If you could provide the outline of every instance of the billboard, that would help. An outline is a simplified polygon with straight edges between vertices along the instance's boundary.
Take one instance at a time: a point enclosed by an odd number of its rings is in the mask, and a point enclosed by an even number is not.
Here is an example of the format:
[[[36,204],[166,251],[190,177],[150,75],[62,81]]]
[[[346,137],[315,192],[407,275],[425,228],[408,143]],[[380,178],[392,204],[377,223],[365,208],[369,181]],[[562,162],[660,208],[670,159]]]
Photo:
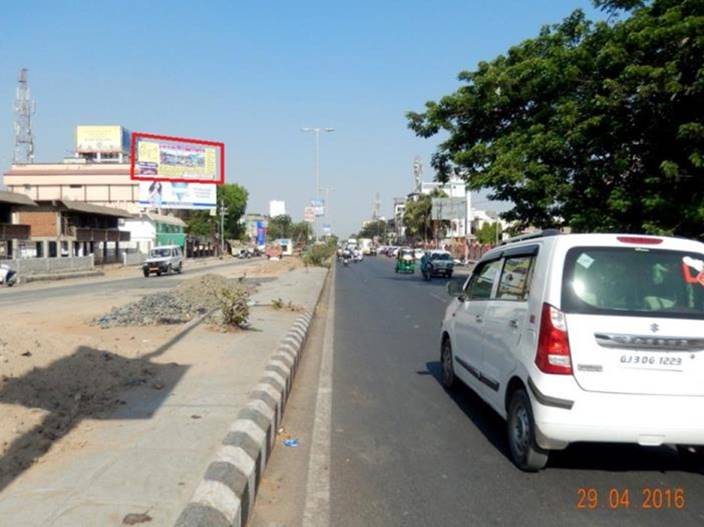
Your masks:
[[[266,244],[266,227],[264,221],[256,221],[256,243],[258,246],[262,246]]]
[[[464,220],[466,215],[466,205],[467,203],[465,198],[432,198],[432,210],[431,214],[432,220]]]
[[[162,209],[160,208],[183,209],[216,209],[216,185],[207,184],[161,181],[139,182],[139,204],[144,207]]]
[[[95,125],[80,125],[76,127],[75,139],[76,137],[76,152],[81,153],[113,153],[126,152],[129,146],[129,133],[122,126],[116,125],[97,126]]]
[[[187,182],[211,184],[220,184],[224,182],[224,171],[225,155],[223,143],[142,133],[133,133],[131,144],[131,166],[130,175],[132,180],[153,181]]]
[[[315,222],[315,216],[316,216],[314,207],[305,207],[304,210],[304,221],[311,223]]]
[[[319,217],[324,215],[324,201],[321,199],[313,199],[310,203],[312,208],[314,209],[314,215]]]

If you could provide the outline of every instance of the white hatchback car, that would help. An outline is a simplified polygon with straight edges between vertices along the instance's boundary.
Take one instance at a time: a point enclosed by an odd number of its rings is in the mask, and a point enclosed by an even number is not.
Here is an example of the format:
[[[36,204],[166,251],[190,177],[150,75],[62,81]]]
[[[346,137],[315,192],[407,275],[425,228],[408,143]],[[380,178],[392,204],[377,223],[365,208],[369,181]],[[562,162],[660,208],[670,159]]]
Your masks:
[[[484,255],[465,284],[449,283],[449,293],[456,298],[448,306],[442,326],[441,351],[443,385],[449,389],[460,378],[506,420],[511,456],[519,468],[533,472],[546,466],[549,450],[559,450],[574,442],[619,442],[653,446],[675,443],[684,458],[704,462],[704,243],[668,237],[603,234],[560,234],[553,230],[512,239]]]

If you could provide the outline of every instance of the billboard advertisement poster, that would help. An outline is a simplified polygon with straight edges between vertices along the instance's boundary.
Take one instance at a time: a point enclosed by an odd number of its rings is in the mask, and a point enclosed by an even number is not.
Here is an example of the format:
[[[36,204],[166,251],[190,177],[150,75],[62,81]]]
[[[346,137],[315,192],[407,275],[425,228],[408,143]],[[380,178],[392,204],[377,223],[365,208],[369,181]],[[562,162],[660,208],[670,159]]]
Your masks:
[[[224,143],[141,133],[133,133],[131,144],[131,164],[130,175],[132,180],[154,181],[187,182],[213,184],[220,184],[224,182]]]
[[[304,210],[304,221],[311,223],[315,222],[315,216],[316,216],[314,207],[305,207]]]
[[[431,216],[432,220],[464,220],[466,215],[466,198],[432,198],[432,207]]]
[[[122,126],[116,125],[99,126],[93,125],[80,125],[76,127],[76,152],[83,153],[115,153],[126,152],[130,144],[129,133]]]
[[[314,212],[315,216],[319,217],[324,215],[324,200],[320,199],[314,199],[310,201],[311,205],[311,206],[314,210]]]
[[[216,209],[216,185],[207,184],[161,181],[152,181],[139,183],[139,204],[144,207],[154,208],[189,209]]]
[[[266,244],[266,229],[264,221],[256,221],[256,243],[258,246],[262,246]]]

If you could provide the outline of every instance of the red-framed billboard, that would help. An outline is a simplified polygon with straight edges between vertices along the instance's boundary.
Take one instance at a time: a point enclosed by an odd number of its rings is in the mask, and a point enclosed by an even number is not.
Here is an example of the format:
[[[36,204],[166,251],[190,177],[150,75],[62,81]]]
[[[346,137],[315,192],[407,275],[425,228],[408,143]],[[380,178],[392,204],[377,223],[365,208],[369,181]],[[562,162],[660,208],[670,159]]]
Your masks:
[[[132,180],[147,181],[166,181],[182,183],[199,183],[222,184],[225,178],[225,150],[224,143],[187,138],[136,132],[131,134],[131,147],[130,176]]]

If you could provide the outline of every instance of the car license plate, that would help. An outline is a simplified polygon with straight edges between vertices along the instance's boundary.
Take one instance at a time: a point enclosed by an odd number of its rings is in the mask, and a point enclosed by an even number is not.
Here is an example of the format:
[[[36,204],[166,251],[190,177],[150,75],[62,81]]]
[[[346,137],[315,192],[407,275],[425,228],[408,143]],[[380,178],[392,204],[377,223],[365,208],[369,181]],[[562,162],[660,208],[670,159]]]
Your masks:
[[[668,369],[679,369],[684,365],[684,361],[682,357],[669,354],[637,353],[625,353],[620,356],[619,362],[622,367],[637,367],[659,369],[663,368]]]

